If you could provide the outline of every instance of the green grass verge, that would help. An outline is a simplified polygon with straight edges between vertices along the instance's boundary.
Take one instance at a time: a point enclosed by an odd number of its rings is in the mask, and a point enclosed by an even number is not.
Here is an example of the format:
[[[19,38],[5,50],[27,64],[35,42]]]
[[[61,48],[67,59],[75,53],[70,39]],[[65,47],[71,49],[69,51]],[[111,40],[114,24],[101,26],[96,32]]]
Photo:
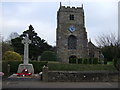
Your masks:
[[[93,64],[72,64],[58,63],[48,63],[49,70],[60,71],[104,71],[102,70],[109,71],[116,71],[116,69],[113,65],[109,65],[95,64],[97,65]]]
[[[109,61],[110,62],[106,62],[108,63],[106,64],[113,65],[113,62]]]

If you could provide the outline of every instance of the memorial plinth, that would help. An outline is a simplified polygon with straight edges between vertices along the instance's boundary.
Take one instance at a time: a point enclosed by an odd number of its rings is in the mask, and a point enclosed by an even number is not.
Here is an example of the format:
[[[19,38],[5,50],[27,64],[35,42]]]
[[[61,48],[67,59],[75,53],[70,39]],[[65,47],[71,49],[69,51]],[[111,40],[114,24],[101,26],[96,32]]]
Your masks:
[[[20,64],[18,68],[18,69],[17,73],[21,73],[23,69],[27,69],[29,73],[33,73],[32,74],[34,73],[34,69],[32,64],[26,64],[28,65],[22,64]]]

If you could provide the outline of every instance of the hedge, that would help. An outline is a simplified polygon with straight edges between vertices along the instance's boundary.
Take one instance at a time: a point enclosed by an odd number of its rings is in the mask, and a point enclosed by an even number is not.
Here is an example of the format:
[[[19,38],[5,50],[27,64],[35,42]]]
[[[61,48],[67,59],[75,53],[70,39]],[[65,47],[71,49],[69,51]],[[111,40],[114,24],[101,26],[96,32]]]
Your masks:
[[[5,74],[5,75],[8,74],[8,62],[7,61],[3,61],[2,64],[2,72],[6,73]]]
[[[104,62],[104,64],[107,64],[107,59],[105,57]]]
[[[57,61],[57,57],[56,53],[55,53],[51,51],[44,51],[41,56],[40,60],[43,61]]]
[[[69,63],[74,64],[76,64],[76,60],[78,59],[75,58],[71,58],[70,60],[69,58]]]
[[[93,64],[93,59],[91,58],[89,58],[89,64]]]
[[[112,65],[96,64],[98,65],[94,64],[73,64],[59,63],[48,63],[48,67],[50,71],[101,71],[101,70],[105,71],[103,70],[108,71],[116,71],[116,68]]]
[[[8,71],[8,64],[10,64],[10,73],[17,73],[18,67],[20,63],[21,65],[22,61],[5,61],[3,62],[2,63],[2,71],[5,73],[9,72]],[[41,62],[43,61],[39,62],[35,61],[30,61],[29,63],[33,64],[35,74],[36,73],[40,73],[38,72],[42,71],[42,67],[45,65],[47,65],[47,62]]]
[[[116,68],[116,69],[120,71],[120,58],[115,58],[113,61],[113,63]]]
[[[98,58],[94,58],[93,60],[93,64],[98,64]]]
[[[81,58],[78,59],[78,64],[82,64],[83,63],[83,59]]]
[[[88,60],[90,59],[84,59],[83,62],[83,64],[88,64]]]
[[[8,61],[8,64],[10,64],[10,72],[13,73],[17,73],[18,68],[19,64],[22,64],[22,61]]]
[[[41,62],[36,61],[32,61],[29,63],[33,64],[34,69],[34,73],[38,73],[41,72],[44,65],[47,65],[48,62],[46,61],[39,61]]]

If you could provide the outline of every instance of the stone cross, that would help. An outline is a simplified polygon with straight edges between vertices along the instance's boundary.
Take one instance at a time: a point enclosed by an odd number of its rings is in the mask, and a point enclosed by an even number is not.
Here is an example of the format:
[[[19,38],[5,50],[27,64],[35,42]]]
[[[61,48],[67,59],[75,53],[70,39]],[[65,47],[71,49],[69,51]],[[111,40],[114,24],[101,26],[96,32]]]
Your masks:
[[[22,42],[24,45],[24,59],[23,64],[28,65],[29,53],[29,44],[31,43],[31,39],[30,41],[28,35],[26,35],[26,36],[22,41]]]

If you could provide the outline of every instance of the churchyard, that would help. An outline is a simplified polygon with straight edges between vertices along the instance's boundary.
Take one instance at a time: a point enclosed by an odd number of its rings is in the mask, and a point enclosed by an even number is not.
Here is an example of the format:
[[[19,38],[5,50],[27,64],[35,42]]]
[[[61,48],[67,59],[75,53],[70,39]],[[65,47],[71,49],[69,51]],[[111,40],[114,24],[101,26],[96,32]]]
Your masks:
[[[75,58],[69,60],[69,63],[62,62],[58,61],[29,61],[29,45],[31,42],[31,40],[29,40],[29,36],[27,34],[26,36],[22,41],[22,42],[24,45],[24,56],[23,61],[3,61],[2,64],[2,69],[5,74],[3,77],[3,80],[7,79],[10,80],[35,80],[49,82],[102,82],[107,82],[111,81],[113,82],[117,82],[119,78],[119,73],[117,69],[114,65],[115,63],[115,61],[107,63],[107,60],[105,59],[101,61],[100,60],[96,58],[92,58],[88,59],[80,58],[79,59]],[[47,57],[46,55],[45,57]],[[49,56],[48,58],[50,58]],[[119,66],[118,67],[119,69]]]
[[[115,68],[114,63],[115,62],[108,62],[108,64],[106,60],[104,60],[104,63],[99,62],[99,60],[97,59],[71,59],[69,63],[66,63],[58,61],[30,61],[28,58],[29,50],[28,52],[29,47],[27,46],[30,40],[26,40],[24,43],[24,57],[23,61],[10,61],[12,60],[4,61],[2,63],[2,72],[4,72],[3,79],[2,77],[3,83],[3,88],[7,87],[8,88],[14,88],[9,84],[14,83],[19,83],[12,86],[19,88],[24,87],[30,88],[29,83],[30,80],[32,84],[33,82],[33,86],[31,87],[46,88],[46,87],[51,88],[49,87],[56,88],[53,86],[57,84],[51,82],[59,82],[57,85],[61,86],[62,85],[61,81],[62,82],[68,85],[68,86],[72,84],[72,82],[76,82],[78,83],[73,86],[80,87],[79,88],[85,86],[84,85],[82,86],[79,85],[79,82],[84,82],[88,83],[89,82],[93,86],[96,84],[92,82],[104,82],[100,84],[102,85],[102,84],[106,85],[105,81],[106,82],[113,82],[114,86],[112,86],[112,84],[105,86],[108,88],[112,87],[116,88],[118,87],[117,84],[119,80],[119,73],[117,69]],[[45,84],[45,82],[47,86],[44,86]],[[101,87],[99,86],[95,85],[97,86],[95,87]],[[67,86],[62,86],[63,88]],[[22,81],[25,81],[23,85],[23,82]],[[48,84],[52,83],[51,84],[51,85]],[[42,83],[43,81],[44,83]],[[32,74],[29,74],[30,73]],[[25,84],[25,86],[24,85]]]

